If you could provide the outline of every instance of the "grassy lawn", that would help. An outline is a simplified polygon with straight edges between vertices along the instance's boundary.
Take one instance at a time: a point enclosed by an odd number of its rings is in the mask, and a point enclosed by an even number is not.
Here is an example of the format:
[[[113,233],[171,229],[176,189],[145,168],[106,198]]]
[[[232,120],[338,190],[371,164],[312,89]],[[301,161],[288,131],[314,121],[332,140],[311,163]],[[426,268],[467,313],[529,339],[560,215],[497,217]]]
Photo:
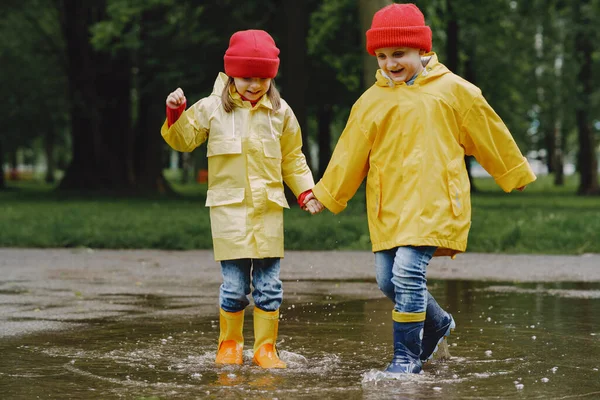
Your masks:
[[[212,247],[208,210],[204,205],[206,184],[174,185],[180,196],[176,198],[122,198],[66,197],[54,191],[52,186],[30,181],[9,184],[8,190],[0,192],[0,247],[75,247],[108,248],[207,249]],[[522,193],[505,194],[489,179],[477,179],[475,183],[480,192],[472,196],[473,213],[468,252],[489,252],[563,254],[600,253],[600,198],[582,198],[574,195],[577,184],[576,178],[569,179],[565,187],[554,188],[550,177],[542,177]],[[360,191],[342,214],[335,216],[327,211],[317,216],[311,216],[296,207],[285,211],[285,248],[299,250],[370,249],[364,202],[364,192]]]

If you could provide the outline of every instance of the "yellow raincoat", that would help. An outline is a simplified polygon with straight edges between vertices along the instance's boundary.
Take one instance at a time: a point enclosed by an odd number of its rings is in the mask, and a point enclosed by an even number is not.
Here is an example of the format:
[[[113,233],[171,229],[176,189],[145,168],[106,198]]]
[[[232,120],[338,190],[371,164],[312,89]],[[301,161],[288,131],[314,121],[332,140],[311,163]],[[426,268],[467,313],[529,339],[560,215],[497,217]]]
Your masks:
[[[206,206],[210,208],[211,226],[215,259],[218,261],[245,258],[283,257],[284,250],[283,223],[283,208],[289,208],[284,195],[283,180],[288,185],[296,196],[314,186],[312,175],[301,150],[302,142],[300,127],[291,109],[282,98],[280,110],[275,111],[267,95],[263,96],[254,108],[234,90],[230,92],[236,107],[228,114],[221,105],[221,94],[229,77],[222,73],[217,78],[211,96],[202,99],[185,111],[177,121],[169,128],[166,121],[161,130],[162,137],[174,150],[188,153],[208,139],[208,186]]]
[[[471,222],[470,185],[464,161],[465,154],[474,156],[506,193],[535,181],[535,176],[503,122],[486,101],[477,87],[452,73],[438,61],[435,53],[430,53],[431,58],[423,71],[411,86],[390,80],[378,70],[376,83],[357,100],[323,177],[313,190],[315,196],[333,213],[341,212],[366,176],[367,213],[373,252],[405,245],[419,245],[438,246],[435,256],[452,255],[466,250],[468,233]]]

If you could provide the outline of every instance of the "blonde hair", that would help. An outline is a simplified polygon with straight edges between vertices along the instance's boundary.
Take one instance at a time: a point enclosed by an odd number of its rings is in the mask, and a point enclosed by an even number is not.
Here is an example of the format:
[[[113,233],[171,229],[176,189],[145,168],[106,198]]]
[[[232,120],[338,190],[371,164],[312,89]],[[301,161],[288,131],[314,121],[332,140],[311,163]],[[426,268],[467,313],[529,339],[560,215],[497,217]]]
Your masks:
[[[234,109],[235,105],[230,95],[230,89],[233,85],[235,91],[234,77],[229,77],[227,83],[224,88],[221,94],[221,98],[223,107],[228,114]],[[279,110],[281,106],[281,98],[280,94],[275,85],[274,79],[272,79],[268,90],[266,94],[269,98],[272,104],[274,110]]]

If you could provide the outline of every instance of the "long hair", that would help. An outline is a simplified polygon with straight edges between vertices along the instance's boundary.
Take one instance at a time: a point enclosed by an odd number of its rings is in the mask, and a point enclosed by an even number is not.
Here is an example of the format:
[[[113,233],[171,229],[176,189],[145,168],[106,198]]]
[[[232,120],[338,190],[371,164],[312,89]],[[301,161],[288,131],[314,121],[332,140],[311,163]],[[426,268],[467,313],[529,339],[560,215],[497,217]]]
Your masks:
[[[234,86],[234,78],[229,77],[227,83],[224,88],[221,94],[222,105],[227,113],[229,113],[234,110],[235,105],[229,93],[231,86]],[[272,104],[274,110],[279,110],[281,106],[281,98],[280,94],[275,85],[274,79],[271,79],[270,86],[266,94],[269,98]]]

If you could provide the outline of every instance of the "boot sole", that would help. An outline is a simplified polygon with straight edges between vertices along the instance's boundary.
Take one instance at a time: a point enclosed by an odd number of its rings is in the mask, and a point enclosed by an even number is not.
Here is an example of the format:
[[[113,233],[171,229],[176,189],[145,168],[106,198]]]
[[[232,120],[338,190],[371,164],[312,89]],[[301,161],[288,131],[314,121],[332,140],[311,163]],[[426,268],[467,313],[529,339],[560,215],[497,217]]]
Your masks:
[[[451,322],[449,326],[444,334],[438,341],[432,353],[427,359],[421,360],[422,363],[426,363],[431,360],[438,350],[439,346],[446,338],[450,336],[451,332],[456,328],[456,324],[452,316],[450,314]]]

